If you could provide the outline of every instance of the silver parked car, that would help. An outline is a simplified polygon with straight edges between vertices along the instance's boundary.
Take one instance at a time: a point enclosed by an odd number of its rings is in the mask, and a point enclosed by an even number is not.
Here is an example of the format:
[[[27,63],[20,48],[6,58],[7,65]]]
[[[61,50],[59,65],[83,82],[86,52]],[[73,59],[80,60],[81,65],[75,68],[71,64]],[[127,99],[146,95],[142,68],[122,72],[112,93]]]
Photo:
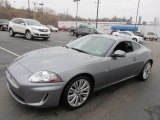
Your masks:
[[[91,93],[102,88],[112,85],[130,78],[139,76],[139,80],[146,80],[149,76],[151,72],[151,68],[153,63],[151,51],[147,48],[140,44],[133,41],[127,40],[113,36],[99,35],[90,35],[78,39],[62,47],[55,47],[42,49],[33,51],[23,55],[15,60],[8,67],[6,73],[8,84],[8,88],[11,94],[19,103],[30,106],[39,107],[48,107],[55,106],[59,105],[60,101],[64,103],[65,106],[71,109],[76,109],[80,107],[85,104]]]

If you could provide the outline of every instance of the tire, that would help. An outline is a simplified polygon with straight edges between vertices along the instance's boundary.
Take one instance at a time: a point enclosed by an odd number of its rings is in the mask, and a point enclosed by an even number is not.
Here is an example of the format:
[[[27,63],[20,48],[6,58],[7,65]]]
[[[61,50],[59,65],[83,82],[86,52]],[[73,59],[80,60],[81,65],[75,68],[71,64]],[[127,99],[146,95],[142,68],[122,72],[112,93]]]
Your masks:
[[[69,82],[67,86],[65,88],[63,92],[63,98],[62,96],[63,103],[65,106],[66,107],[71,110],[77,109],[84,105],[87,101],[89,97],[92,90],[92,84],[89,78],[85,76],[80,76],[75,78],[70,82]]]
[[[73,36],[74,36],[74,31],[70,31],[70,35]]]
[[[31,40],[33,37],[30,31],[27,30],[25,34],[25,36],[27,40]]]
[[[0,27],[0,31],[3,31],[3,27],[1,25]]]
[[[76,34],[77,39],[79,36],[79,34]]]
[[[12,38],[13,36],[14,38],[15,34],[12,28],[10,28],[9,30],[9,34]]]
[[[146,81],[149,77],[151,73],[152,64],[151,61],[149,61],[144,65],[143,69],[140,74],[139,77],[141,81]]]
[[[136,42],[137,42],[137,39],[135,38],[131,39]]]
[[[48,40],[50,38],[43,38],[43,40]]]

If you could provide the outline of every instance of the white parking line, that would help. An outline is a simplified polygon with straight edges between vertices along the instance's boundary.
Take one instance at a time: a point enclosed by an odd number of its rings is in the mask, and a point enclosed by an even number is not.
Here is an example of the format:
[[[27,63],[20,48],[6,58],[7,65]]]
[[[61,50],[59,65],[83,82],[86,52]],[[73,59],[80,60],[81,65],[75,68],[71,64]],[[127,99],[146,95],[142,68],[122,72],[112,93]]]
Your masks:
[[[2,47],[0,47],[0,49],[9,53],[17,57],[21,56],[13,52]]]

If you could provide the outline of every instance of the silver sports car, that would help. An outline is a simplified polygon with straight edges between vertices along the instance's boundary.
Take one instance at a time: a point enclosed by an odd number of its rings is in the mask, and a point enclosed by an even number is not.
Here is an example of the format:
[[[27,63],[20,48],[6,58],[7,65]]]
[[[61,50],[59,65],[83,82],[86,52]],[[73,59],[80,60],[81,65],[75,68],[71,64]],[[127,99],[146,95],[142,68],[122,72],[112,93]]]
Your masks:
[[[153,64],[152,55],[151,51],[147,48],[133,41],[127,40],[123,38],[116,37],[107,35],[90,35],[85,37],[80,38],[62,47],[55,47],[42,49],[33,51],[23,55],[15,60],[7,68],[6,73],[8,84],[8,88],[11,94],[15,100],[24,105],[32,106],[37,107],[47,107],[56,106],[62,103],[67,107],[71,109],[76,109],[80,107],[85,104],[91,93],[102,88],[115,84],[133,77],[139,77],[139,80],[146,80],[150,76],[152,64]]]

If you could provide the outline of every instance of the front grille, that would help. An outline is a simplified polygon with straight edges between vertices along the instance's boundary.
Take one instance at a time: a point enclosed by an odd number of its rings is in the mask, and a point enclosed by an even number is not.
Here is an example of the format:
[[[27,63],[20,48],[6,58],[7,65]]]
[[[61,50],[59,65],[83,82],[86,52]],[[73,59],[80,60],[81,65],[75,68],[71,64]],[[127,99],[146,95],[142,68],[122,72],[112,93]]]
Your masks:
[[[42,36],[50,36],[47,34],[39,34]]]
[[[40,32],[48,32],[48,29],[39,29]]]

